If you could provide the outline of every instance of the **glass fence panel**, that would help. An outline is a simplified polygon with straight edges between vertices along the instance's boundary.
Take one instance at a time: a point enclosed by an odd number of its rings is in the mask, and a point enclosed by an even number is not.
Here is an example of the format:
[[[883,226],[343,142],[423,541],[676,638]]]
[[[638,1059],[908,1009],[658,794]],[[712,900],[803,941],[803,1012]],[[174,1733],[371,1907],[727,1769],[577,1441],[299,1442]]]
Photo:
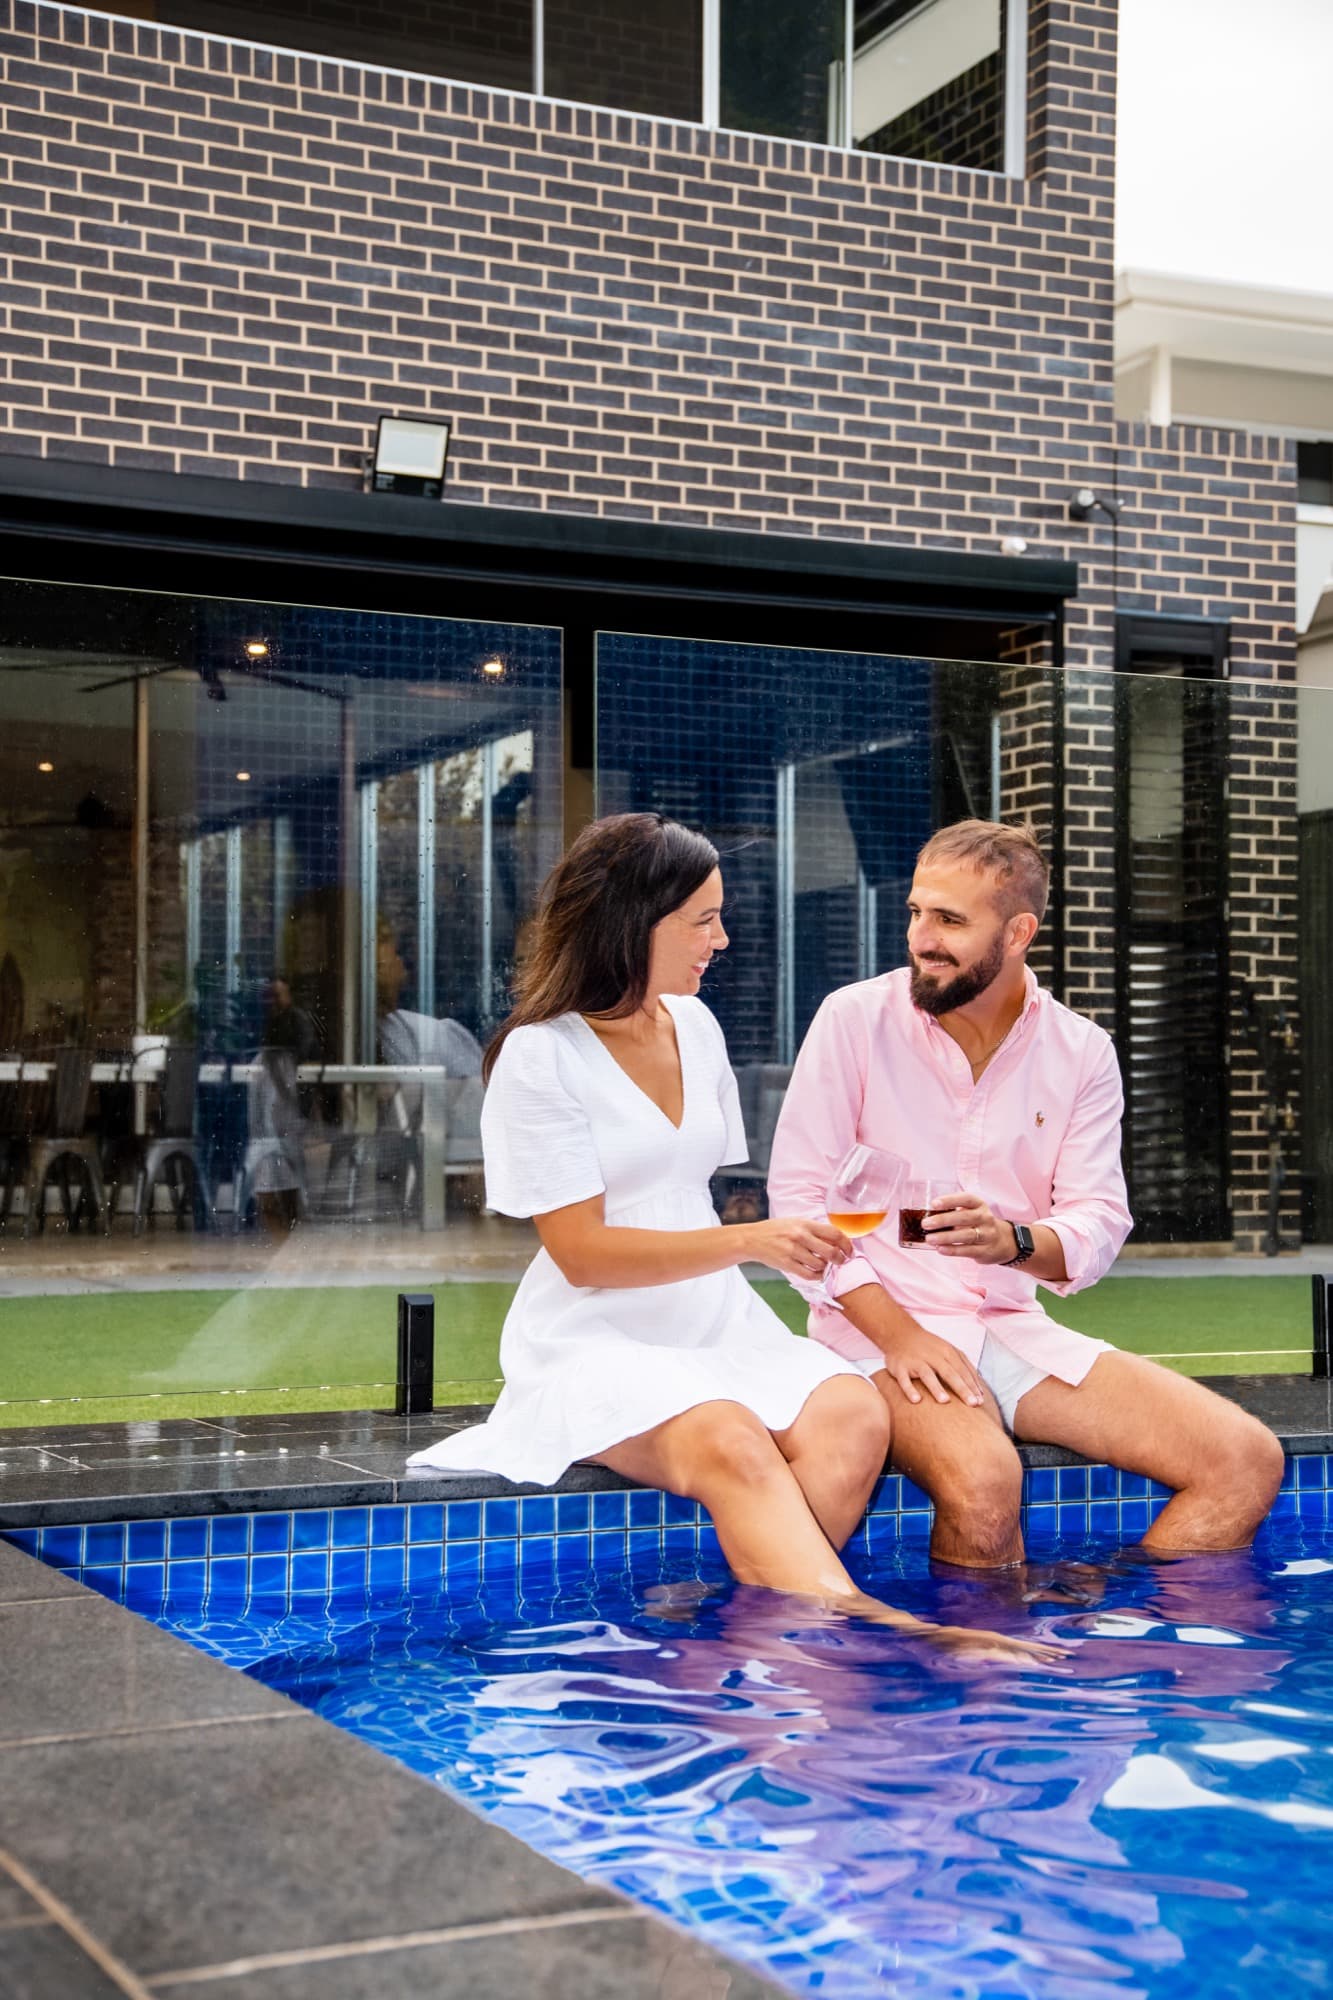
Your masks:
[[[19,583],[7,586],[0,672],[0,1136],[0,1425],[217,1410],[381,1406],[394,1400],[397,1291],[439,1287],[438,1394],[467,1402],[495,1396],[499,1321],[533,1243],[530,1229],[484,1212],[479,1134],[481,1049],[504,1010],[522,923],[559,848],[562,822],[561,634],[550,629]]]
[[[658,808],[708,832],[722,852],[731,948],[711,966],[703,995],[721,1020],[741,1086],[751,1157],[714,1184],[724,1220],[762,1213],[773,1132],[797,1049],[826,993],[906,964],[905,907],[916,851],[934,828],[964,817],[1034,818],[1054,861],[1050,910],[1029,959],[1040,981],[1115,1037],[1125,1089],[1123,1159],[1136,1226],[1112,1272],[1097,1288],[1044,1303],[1060,1319],[1194,1373],[1311,1372],[1312,1281],[1333,1259],[1333,689],[1223,679],[1163,646],[1141,673],[1054,672],[1022,659],[1008,665],[857,655],[603,632],[597,642],[597,810]],[[779,1286],[774,1300],[798,1324],[805,1309]],[[904,1151],[904,1134],[873,1134],[887,1146]]]

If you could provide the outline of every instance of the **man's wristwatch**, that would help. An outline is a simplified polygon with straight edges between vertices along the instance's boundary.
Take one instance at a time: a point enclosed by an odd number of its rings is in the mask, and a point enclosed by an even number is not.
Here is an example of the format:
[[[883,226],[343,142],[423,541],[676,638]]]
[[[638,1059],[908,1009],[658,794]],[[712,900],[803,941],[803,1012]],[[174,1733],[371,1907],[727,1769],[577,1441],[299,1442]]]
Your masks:
[[[1009,1225],[1013,1231],[1016,1243],[1016,1254],[1004,1263],[1005,1268],[1020,1266],[1026,1263],[1035,1253],[1035,1243],[1031,1229],[1023,1223],[1010,1221]]]

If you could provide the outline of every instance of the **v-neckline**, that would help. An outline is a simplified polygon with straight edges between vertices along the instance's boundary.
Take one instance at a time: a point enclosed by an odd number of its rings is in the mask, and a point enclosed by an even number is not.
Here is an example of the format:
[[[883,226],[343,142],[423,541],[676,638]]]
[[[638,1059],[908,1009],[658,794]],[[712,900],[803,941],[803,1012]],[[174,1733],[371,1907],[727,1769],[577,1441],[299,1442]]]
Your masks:
[[[655,1099],[633,1078],[583,1015],[575,1013],[574,1017],[603,1057],[610,1063],[628,1087],[634,1091],[662,1120],[673,1133],[678,1135],[683,1129],[688,1111],[688,1080],[678,1017],[664,995],[662,1000],[672,1024],[681,1084],[681,1115],[679,1123],[675,1122]]]

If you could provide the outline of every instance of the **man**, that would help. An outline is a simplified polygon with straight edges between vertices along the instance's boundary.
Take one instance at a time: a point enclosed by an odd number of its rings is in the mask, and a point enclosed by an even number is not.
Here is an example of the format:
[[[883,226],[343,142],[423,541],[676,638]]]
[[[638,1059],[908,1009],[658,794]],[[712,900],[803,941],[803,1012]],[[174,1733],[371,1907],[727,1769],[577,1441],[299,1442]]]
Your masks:
[[[931,1550],[939,1559],[976,1568],[1021,1561],[1021,1467],[1011,1439],[1057,1444],[1164,1482],[1175,1494],[1142,1540],[1156,1552],[1244,1547],[1276,1495],[1283,1453],[1266,1427],[1195,1382],[1058,1325],[1037,1302],[1036,1284],[1063,1295],[1093,1284],[1111,1265],[1131,1227],[1120,1164],[1121,1080],[1109,1036],[1040,989],[1025,960],[1045,910],[1050,871],[1031,831],[971,819],[938,832],[920,852],[909,901],[909,967],[837,991],[822,1004],[799,1055],[775,1135],[768,1186],[773,1213],[822,1213],[826,1186],[847,1148],[861,1141],[905,1156],[913,1176],[945,1180],[959,1190],[927,1217],[925,1247],[899,1247],[896,1213],[832,1276],[833,1306],[811,1287],[811,1334],[858,1363],[885,1395],[893,1417],[892,1462],[928,1492],[936,1508]]]

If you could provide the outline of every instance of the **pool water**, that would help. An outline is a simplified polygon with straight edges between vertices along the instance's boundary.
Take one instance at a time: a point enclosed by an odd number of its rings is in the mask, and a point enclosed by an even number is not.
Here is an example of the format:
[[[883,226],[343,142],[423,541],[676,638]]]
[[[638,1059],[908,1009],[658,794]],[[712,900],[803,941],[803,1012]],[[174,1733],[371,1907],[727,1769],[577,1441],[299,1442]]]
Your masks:
[[[386,1598],[227,1601],[135,1607],[442,1784],[566,1867],[641,1900],[800,1994],[957,2000],[957,1996],[1211,1996],[1325,1993],[1333,1971],[1333,1529],[1287,1521],[1266,1528],[1253,1555],[1114,1564],[1101,1579],[1061,1565],[1107,1563],[1106,1544],[1050,1544],[1026,1579],[935,1576],[919,1543],[861,1564],[861,1582],[925,1617],[1068,1639],[1074,1651],[1062,1669],[959,1664],[884,1633],[727,1583],[707,1556],[648,1554],[619,1571],[549,1562],[488,1580],[481,1598],[423,1590]],[[1027,1600],[1052,1566],[1067,1588],[1101,1595],[1094,1604]]]

